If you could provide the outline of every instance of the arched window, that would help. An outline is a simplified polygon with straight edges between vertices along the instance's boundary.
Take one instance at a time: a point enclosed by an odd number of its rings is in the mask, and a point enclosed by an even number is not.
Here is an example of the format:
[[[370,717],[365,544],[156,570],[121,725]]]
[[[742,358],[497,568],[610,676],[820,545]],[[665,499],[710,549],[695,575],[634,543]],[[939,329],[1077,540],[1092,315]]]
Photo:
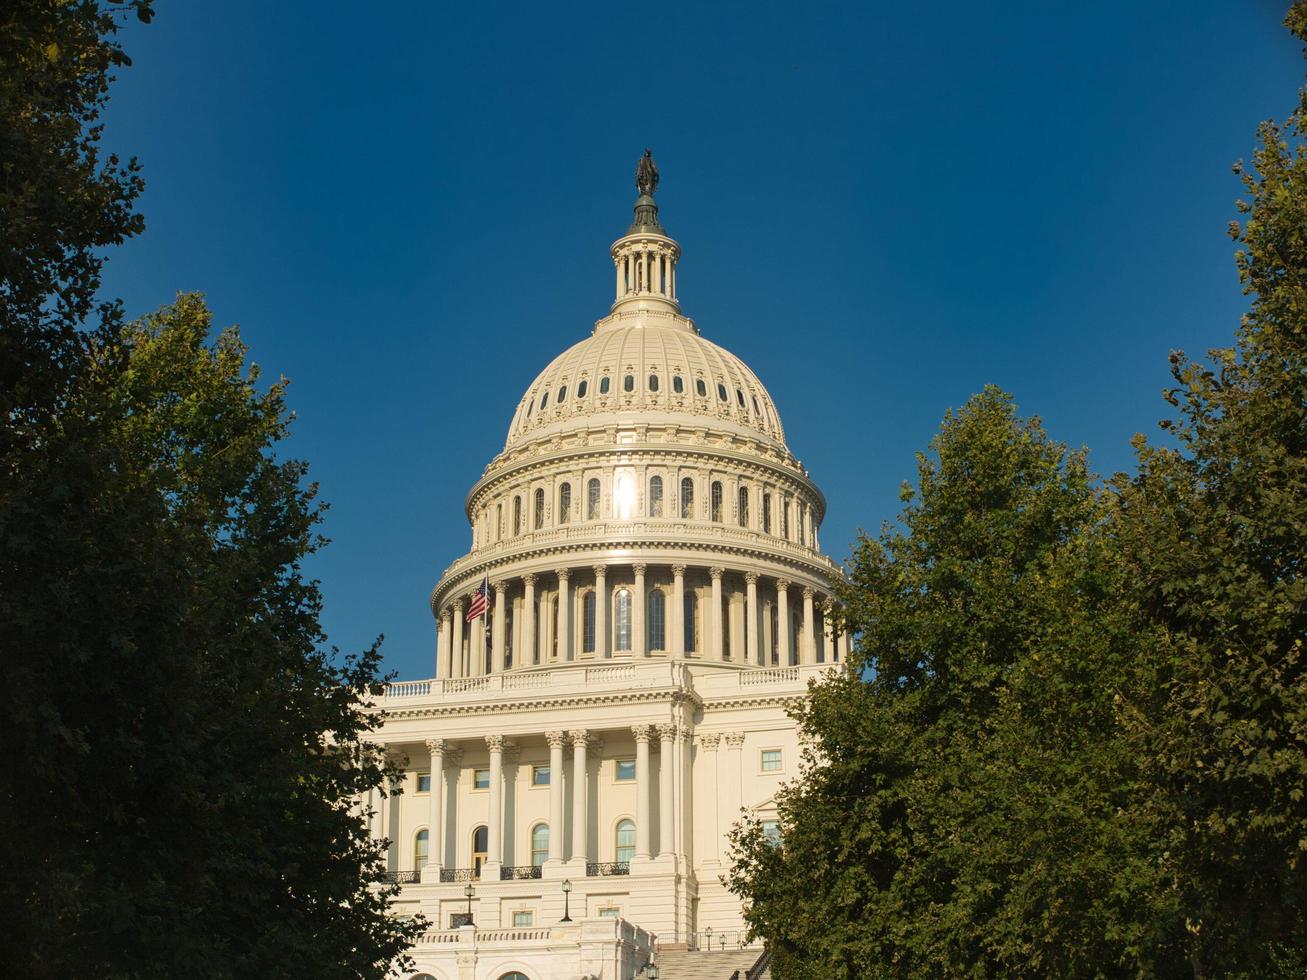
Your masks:
[[[663,513],[663,482],[661,476],[654,476],[650,478],[649,491],[649,516],[654,517],[661,517]]]
[[[623,390],[628,393],[633,392],[634,388],[634,376],[630,374],[624,375],[623,384]]]
[[[540,409],[543,410],[546,406],[548,399],[548,391],[545,391],[542,396],[540,403]]]
[[[548,610],[550,614],[550,624],[554,627],[548,630],[547,642],[548,646],[548,658],[556,661],[558,654],[558,632],[556,627],[558,622],[559,597],[556,593],[549,598]]]
[[[728,399],[727,391],[725,386],[719,382],[717,386],[717,390],[720,401],[726,402]]]
[[[631,594],[628,589],[621,589],[616,592],[615,603],[615,651],[630,652],[632,643],[632,630],[631,625],[632,617]]]
[[[666,651],[665,598],[664,593],[658,589],[652,589],[648,595],[648,607],[647,642],[649,651]]]
[[[496,541],[503,536],[503,507],[502,502],[496,504],[495,535]]]
[[[563,403],[566,399],[567,391],[567,385],[562,385],[559,390],[556,399],[556,403],[559,404]]]
[[[578,383],[576,395],[578,399],[585,397],[588,391],[588,380],[583,380]]]
[[[683,604],[684,648],[687,653],[698,652],[697,597],[694,592],[688,591],[684,595]]]
[[[582,603],[583,607],[582,647],[583,653],[593,653],[595,649],[596,593],[592,590],[585,593]]]
[[[779,653],[780,643],[778,619],[778,606],[775,602],[769,605],[769,636],[771,648],[770,653],[770,663],[774,666],[779,665]]]
[[[511,600],[505,604],[503,612],[505,619],[505,666],[510,669],[513,665],[513,647],[514,625],[513,604]]]
[[[601,378],[599,386],[599,392],[602,396],[608,394],[610,389],[610,378],[606,375]]]
[[[418,832],[415,837],[414,852],[414,871],[420,871],[427,864],[429,852],[429,832],[425,829]]]
[[[762,499],[762,514],[763,532],[770,535],[772,528],[772,495],[768,492],[764,492]]]
[[[549,825],[541,823],[535,826],[531,833],[531,862],[533,867],[540,867],[548,859],[549,845]]]
[[[722,519],[722,485],[719,481],[713,481],[711,486],[710,507],[710,516],[712,521],[719,523]]]
[[[801,545],[806,545],[806,531],[805,527],[806,507],[803,502],[799,502],[797,506],[797,512],[796,519],[798,540]]]
[[[616,845],[615,852],[617,861],[621,863],[629,863],[635,852],[635,823],[629,819],[623,819],[617,824],[616,833]]]
[[[513,533],[515,536],[521,533],[522,515],[522,501],[520,496],[515,496],[513,500]]]
[[[560,487],[559,491],[558,514],[558,522],[561,524],[568,523],[570,515],[571,503],[571,490],[570,483],[564,482]]]
[[[597,520],[599,517],[601,489],[599,479],[593,478],[588,481],[587,488],[587,520]]]
[[[740,388],[736,388],[737,401],[740,408],[745,408],[745,401],[743,393]]]
[[[472,836],[472,864],[474,876],[479,879],[482,866],[487,859],[488,847],[488,828],[482,824],[474,830]]]
[[[544,523],[545,501],[544,489],[537,487],[534,497],[534,529],[539,530],[543,528]]]
[[[748,488],[744,486],[740,486],[738,492],[738,522],[740,527],[748,528],[749,524],[749,493]]]
[[[679,375],[675,375],[673,379],[673,391],[677,394],[682,394],[684,391],[684,385],[683,378]]]
[[[534,407],[534,400],[533,396],[528,401],[526,408],[526,417],[530,417],[533,411]]]
[[[503,975],[497,979],[500,980],[529,980],[529,978],[524,974],[518,971],[512,971]]]
[[[706,385],[703,379],[696,379],[696,392],[701,397],[707,397],[707,392]]]
[[[659,389],[659,377],[655,374],[651,374],[648,379],[649,391],[656,393]]]
[[[680,505],[680,515],[682,519],[689,519],[693,517],[694,492],[694,486],[692,478],[688,477],[684,477],[681,482]]]
[[[783,494],[781,502],[781,537],[787,540],[790,538],[790,498],[788,494]]]
[[[762,414],[760,409],[758,400],[756,396],[752,396],[752,402],[755,415],[760,415]]]

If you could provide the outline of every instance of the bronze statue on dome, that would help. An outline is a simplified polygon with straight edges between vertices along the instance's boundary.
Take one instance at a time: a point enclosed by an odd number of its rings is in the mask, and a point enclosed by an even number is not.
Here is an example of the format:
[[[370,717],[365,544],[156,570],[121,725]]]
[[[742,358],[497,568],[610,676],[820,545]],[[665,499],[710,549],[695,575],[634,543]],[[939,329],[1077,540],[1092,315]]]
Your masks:
[[[657,187],[659,180],[659,173],[652,156],[652,151],[647,148],[638,164],[635,177],[637,190],[642,195],[648,195],[652,196]]]

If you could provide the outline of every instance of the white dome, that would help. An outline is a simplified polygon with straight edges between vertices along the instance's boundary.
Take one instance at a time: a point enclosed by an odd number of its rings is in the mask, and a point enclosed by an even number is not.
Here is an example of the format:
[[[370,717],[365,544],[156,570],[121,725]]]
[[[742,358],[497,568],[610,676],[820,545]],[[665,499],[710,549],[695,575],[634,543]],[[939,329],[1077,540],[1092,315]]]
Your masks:
[[[706,427],[766,441],[784,449],[784,431],[773,400],[755,374],[735,355],[702,337],[690,321],[676,314],[640,311],[629,316],[620,311],[600,323],[593,334],[560,354],[536,377],[520,401],[506,437],[506,451],[525,441],[551,437],[573,428],[603,426],[611,415],[614,422],[639,423],[643,413],[662,424],[684,415],[686,427]]]

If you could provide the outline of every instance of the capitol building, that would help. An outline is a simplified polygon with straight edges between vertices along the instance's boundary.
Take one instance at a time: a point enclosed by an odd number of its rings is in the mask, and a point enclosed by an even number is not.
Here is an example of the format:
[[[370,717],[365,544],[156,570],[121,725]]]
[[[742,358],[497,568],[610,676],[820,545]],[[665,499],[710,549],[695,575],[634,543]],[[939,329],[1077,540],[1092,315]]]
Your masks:
[[[841,572],[819,549],[825,498],[790,448],[773,398],[743,360],[709,340],[681,309],[678,287],[681,247],[662,226],[655,201],[658,173],[647,151],[638,171],[634,222],[611,246],[615,292],[609,313],[543,369],[515,404],[505,442],[465,497],[472,546],[441,574],[429,598],[438,636],[434,678],[393,682],[376,702],[383,714],[370,736],[403,770],[397,795],[374,793],[366,806],[374,836],[389,839],[389,877],[401,885],[394,913],[424,915],[432,927],[411,952],[417,968],[400,976],[454,980],[618,979],[657,976],[755,976],[765,971],[765,950],[745,948],[740,902],[721,882],[729,866],[728,832],[745,813],[779,836],[774,797],[781,783],[798,775],[801,746],[786,707],[805,696],[809,681],[846,660],[849,639],[833,627],[831,583]]]

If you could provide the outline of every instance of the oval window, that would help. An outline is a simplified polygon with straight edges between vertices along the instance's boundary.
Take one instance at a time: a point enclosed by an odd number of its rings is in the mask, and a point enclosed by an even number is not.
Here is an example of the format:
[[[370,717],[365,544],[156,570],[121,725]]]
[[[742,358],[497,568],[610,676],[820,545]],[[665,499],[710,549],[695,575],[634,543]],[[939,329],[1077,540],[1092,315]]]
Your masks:
[[[745,406],[745,401],[744,396],[741,390],[737,388],[736,391],[737,399],[739,407],[744,408]]]
[[[548,390],[542,396],[540,403],[540,408],[543,410],[546,406],[548,398]]]
[[[599,390],[599,394],[608,394],[610,389],[610,379],[607,375],[600,379]]]
[[[633,392],[634,388],[634,376],[629,374],[624,377],[623,388],[625,392]]]
[[[556,403],[561,403],[565,401],[567,394],[567,386],[565,385],[560,387],[556,399]]]
[[[684,390],[684,385],[682,377],[676,374],[673,379],[673,389],[674,393],[681,394]]]
[[[530,417],[533,411],[534,407],[534,399],[528,401],[526,409],[526,416]]]
[[[701,397],[706,397],[707,395],[706,385],[703,379],[696,379],[696,388],[697,394]]]
[[[649,376],[648,382],[650,392],[656,392],[659,390],[659,380],[658,375],[654,374]]]
[[[756,396],[753,396],[752,399],[753,407],[755,414],[762,415],[759,405],[758,401]]]
[[[586,396],[588,388],[588,381],[583,380],[578,384],[577,393],[577,398],[583,398]]]
[[[718,382],[717,389],[719,400],[724,401],[728,401],[727,391],[724,385]]]

